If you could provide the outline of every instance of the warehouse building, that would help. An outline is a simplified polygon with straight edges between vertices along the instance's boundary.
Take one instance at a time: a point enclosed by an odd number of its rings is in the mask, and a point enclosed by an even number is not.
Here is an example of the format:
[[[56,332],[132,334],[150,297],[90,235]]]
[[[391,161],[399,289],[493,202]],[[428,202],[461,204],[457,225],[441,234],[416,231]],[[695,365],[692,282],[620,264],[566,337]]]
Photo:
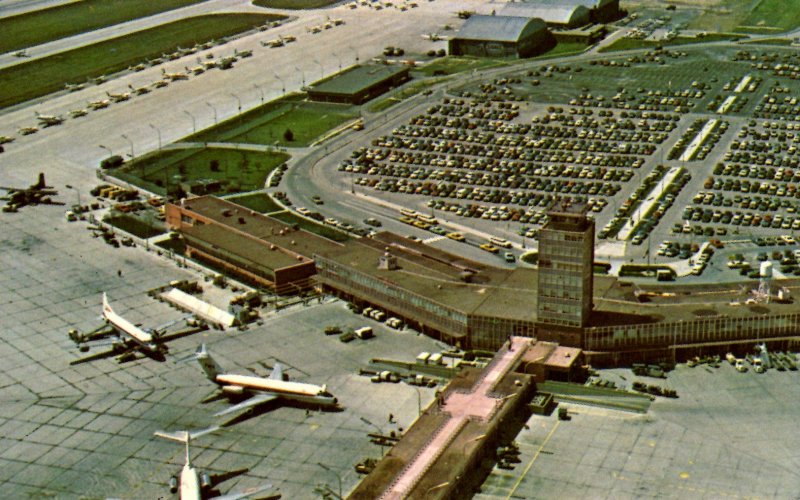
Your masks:
[[[356,65],[332,76],[314,83],[308,87],[307,92],[310,99],[316,101],[356,104],[361,104],[402,84],[409,79],[409,67],[405,65]]]
[[[513,57],[524,58],[544,53],[554,45],[555,41],[542,20],[529,17],[472,15],[465,23],[457,35],[449,41],[449,54],[454,55],[464,55],[484,57]]]

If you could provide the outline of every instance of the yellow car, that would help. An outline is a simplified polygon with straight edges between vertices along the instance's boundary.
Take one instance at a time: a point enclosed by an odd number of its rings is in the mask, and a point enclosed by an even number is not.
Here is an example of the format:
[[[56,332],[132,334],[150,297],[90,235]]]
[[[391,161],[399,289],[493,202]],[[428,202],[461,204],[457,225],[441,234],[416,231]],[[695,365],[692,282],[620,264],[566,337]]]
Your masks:
[[[446,237],[453,240],[458,241],[464,241],[465,239],[464,235],[458,232],[447,233]]]
[[[415,219],[412,218],[407,216],[403,216],[399,218],[400,221],[407,224],[413,224],[415,223]]]
[[[480,245],[481,249],[491,253],[497,254],[500,250],[495,246],[489,243],[485,243]]]

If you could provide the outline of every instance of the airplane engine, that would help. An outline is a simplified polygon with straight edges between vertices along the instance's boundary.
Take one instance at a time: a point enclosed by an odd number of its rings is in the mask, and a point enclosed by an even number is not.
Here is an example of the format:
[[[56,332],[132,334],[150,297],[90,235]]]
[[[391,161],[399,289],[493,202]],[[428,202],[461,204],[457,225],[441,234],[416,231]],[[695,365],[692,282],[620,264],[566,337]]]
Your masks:
[[[223,393],[234,396],[243,395],[245,391],[243,387],[237,386],[223,386],[222,389]]]
[[[207,490],[211,488],[213,484],[210,477],[207,473],[201,473],[199,478],[200,480],[200,485],[203,490]]]
[[[172,476],[169,481],[169,489],[172,494],[176,493],[178,490],[178,479],[176,476]]]
[[[79,331],[77,329],[71,328],[73,329],[69,329],[68,334],[70,338],[73,342],[78,343],[82,342],[83,338]]]

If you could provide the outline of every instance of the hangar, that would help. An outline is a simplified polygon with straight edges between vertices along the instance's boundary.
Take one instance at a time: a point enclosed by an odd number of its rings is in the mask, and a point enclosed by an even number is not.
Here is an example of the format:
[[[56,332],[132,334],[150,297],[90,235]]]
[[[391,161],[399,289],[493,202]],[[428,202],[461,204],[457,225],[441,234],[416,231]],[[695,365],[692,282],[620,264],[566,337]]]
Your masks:
[[[540,19],[514,16],[495,16],[473,15],[466,22],[456,37],[452,38],[449,42],[449,54],[454,55],[489,56],[494,57],[528,57],[545,52],[553,45],[554,41],[544,22]]]
[[[572,28],[585,25],[589,22],[600,23],[607,23],[623,17],[619,7],[619,0],[530,0],[521,2],[510,3],[501,11],[501,15],[531,17],[537,17],[542,19],[550,26]]]
[[[561,29],[570,29],[586,25],[590,23],[590,10],[583,5],[573,4],[569,2],[561,3],[553,3],[545,1],[539,1],[535,2],[522,2],[508,3],[500,12],[501,17],[512,17],[533,18],[542,20],[549,27]]]
[[[311,84],[307,90],[308,95],[311,100],[318,101],[357,104],[361,104],[391,89],[400,85],[409,79],[409,67],[404,65],[395,66],[385,65],[358,65],[347,69],[330,77]]]

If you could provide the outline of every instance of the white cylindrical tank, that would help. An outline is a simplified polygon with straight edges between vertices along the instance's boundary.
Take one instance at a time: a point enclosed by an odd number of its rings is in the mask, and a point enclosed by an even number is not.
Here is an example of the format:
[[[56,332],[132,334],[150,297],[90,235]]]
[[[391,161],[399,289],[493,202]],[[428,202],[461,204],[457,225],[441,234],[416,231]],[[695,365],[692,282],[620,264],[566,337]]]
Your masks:
[[[773,266],[772,262],[766,261],[767,262],[762,262],[760,266],[760,277],[763,278],[772,278],[772,272]]]

